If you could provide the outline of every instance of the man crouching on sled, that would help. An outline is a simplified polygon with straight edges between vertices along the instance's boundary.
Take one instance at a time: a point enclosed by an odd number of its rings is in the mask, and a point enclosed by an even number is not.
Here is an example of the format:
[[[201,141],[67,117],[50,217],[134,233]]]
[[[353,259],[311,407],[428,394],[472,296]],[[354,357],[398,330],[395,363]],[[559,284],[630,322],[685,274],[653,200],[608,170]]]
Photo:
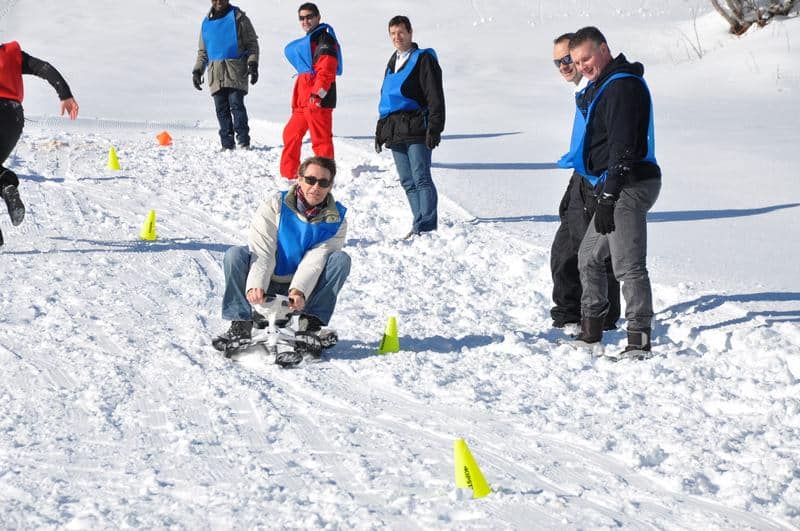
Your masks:
[[[270,295],[289,296],[289,310],[303,313],[303,326],[306,331],[313,332],[328,324],[334,310],[338,295],[350,271],[351,258],[341,249],[345,243],[347,224],[345,218],[346,208],[334,200],[331,190],[336,172],[335,162],[331,159],[315,156],[305,160],[298,169],[298,180],[285,192],[277,192],[260,206],[251,222],[247,246],[233,246],[226,251],[224,258],[225,289],[222,305],[222,319],[233,321],[229,329],[211,342],[216,350],[224,351],[251,338],[254,318],[251,304],[263,304]]]

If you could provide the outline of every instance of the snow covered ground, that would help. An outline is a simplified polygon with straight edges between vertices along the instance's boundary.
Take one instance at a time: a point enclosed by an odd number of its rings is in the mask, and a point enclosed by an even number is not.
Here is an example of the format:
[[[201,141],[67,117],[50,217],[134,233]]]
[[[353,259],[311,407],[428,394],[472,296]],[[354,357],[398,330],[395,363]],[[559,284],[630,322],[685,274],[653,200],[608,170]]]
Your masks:
[[[26,78],[28,124],[9,165],[20,175],[28,215],[19,228],[0,215],[5,241],[0,260],[0,528],[272,528],[519,529],[542,528],[788,529],[800,526],[800,321],[797,118],[800,114],[800,20],[784,20],[734,39],[705,2],[608,0],[343,2],[320,6],[345,46],[345,67],[336,114],[337,198],[349,207],[352,272],[332,322],[343,338],[321,363],[284,371],[255,354],[235,364],[221,358],[208,344],[227,324],[219,317],[224,249],[244,241],[250,217],[262,199],[283,186],[277,166],[292,80],[279,52],[298,32],[295,2],[240,3],[255,23],[262,46],[262,77],[248,98],[255,150],[219,154],[211,99],[189,85],[203,3],[182,0],[108,1],[13,0],[0,3],[0,40],[18,39],[30,53],[49,60],[65,74],[82,108],[76,124],[51,117],[58,105],[49,85]],[[607,33],[613,51],[643,62],[656,105],[657,154],[665,174],[662,194],[650,217],[650,266],[657,312],[653,360],[614,363],[558,343],[565,333],[550,328],[549,246],[556,228],[556,208],[569,175],[550,164],[566,149],[571,114],[569,89],[550,65],[552,37],[591,22]],[[410,15],[419,44],[437,48],[445,73],[449,120],[442,145],[434,154],[442,205],[439,233],[401,242],[411,218],[389,154],[371,151],[380,72],[391,51],[384,23],[397,12]],[[494,492],[479,501],[454,496],[452,442],[464,437]],[[401,353],[375,355],[388,316],[399,320]],[[149,209],[158,211],[157,242],[141,242],[137,235]],[[624,331],[609,333],[603,349],[613,353],[624,344]],[[122,171],[105,170],[109,147],[117,149]],[[153,136],[167,128],[175,146],[160,149]]]

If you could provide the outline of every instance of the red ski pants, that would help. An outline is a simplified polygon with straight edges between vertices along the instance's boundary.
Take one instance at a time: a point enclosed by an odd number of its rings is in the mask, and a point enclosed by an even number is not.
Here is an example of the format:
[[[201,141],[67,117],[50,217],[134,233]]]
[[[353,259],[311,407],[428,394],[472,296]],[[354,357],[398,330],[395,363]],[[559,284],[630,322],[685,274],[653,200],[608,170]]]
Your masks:
[[[288,179],[296,179],[300,161],[302,142],[306,132],[309,131],[312,145],[312,149],[315,155],[334,159],[334,151],[332,137],[332,108],[321,108],[312,106],[293,110],[292,114],[283,131],[284,146],[280,163],[281,175]]]

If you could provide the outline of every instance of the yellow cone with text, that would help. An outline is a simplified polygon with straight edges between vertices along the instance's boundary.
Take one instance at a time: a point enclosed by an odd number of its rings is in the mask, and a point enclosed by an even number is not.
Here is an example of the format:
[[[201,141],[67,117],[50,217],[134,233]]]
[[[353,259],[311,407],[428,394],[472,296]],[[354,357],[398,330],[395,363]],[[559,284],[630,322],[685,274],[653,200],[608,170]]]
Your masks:
[[[396,352],[400,350],[396,318],[392,316],[388,320],[383,337],[380,344],[378,351],[379,354],[384,354]]]
[[[108,157],[108,163],[107,168],[115,171],[119,171],[121,169],[115,148],[113,146],[109,148]]]
[[[473,499],[482,498],[489,494],[491,490],[473,457],[466,443],[463,439],[457,439],[454,443],[455,481],[457,489],[470,488],[473,492]]]
[[[156,210],[151,210],[148,215],[140,233],[140,239],[145,240],[151,241],[157,239],[156,230]]]

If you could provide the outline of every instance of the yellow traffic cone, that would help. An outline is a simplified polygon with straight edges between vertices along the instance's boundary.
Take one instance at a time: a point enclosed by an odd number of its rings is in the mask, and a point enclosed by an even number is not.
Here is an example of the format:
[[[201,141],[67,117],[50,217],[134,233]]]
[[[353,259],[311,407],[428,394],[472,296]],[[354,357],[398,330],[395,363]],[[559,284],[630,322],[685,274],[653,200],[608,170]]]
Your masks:
[[[400,350],[396,318],[392,316],[388,320],[385,331],[378,350],[378,354],[384,354],[396,352]]]
[[[455,478],[456,488],[461,489],[467,488],[472,489],[474,499],[482,498],[489,494],[491,490],[473,457],[466,443],[463,439],[457,439],[454,443]]]
[[[107,168],[115,171],[119,171],[121,169],[115,148],[113,146],[109,148],[108,157],[108,163]]]
[[[150,210],[150,211],[140,233],[140,239],[145,240],[151,241],[157,239],[156,230],[156,214],[155,210]]]

